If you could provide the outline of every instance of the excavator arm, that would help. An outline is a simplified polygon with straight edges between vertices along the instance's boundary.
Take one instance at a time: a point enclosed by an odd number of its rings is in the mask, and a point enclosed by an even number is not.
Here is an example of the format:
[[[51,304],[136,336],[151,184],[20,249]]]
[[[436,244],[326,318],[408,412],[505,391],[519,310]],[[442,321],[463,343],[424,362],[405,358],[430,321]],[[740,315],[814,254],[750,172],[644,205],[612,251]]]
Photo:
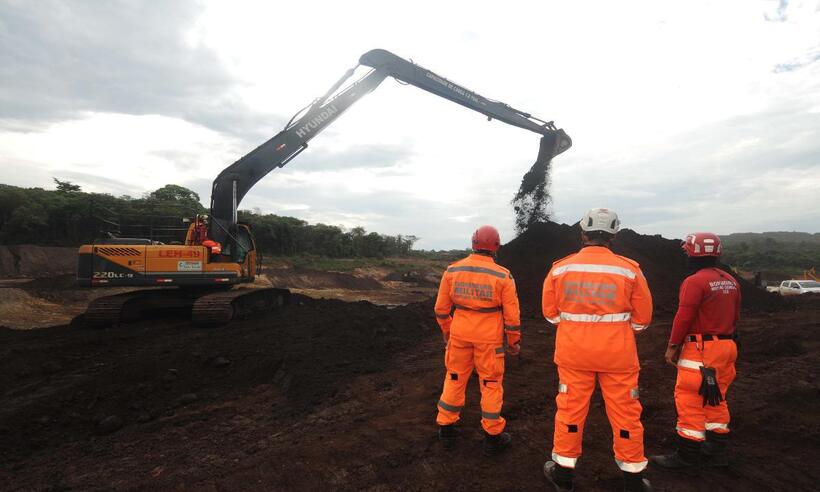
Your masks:
[[[321,97],[312,102],[310,106],[296,114],[282,131],[222,171],[215,180],[212,187],[210,237],[221,244],[234,237],[237,220],[237,207],[252,186],[274,169],[285,165],[307,147],[309,141],[330,124],[359,99],[372,91],[388,76],[422,89],[495,119],[543,135],[541,148],[552,148],[550,159],[571,147],[571,139],[564,131],[555,127],[553,123],[544,121],[497,101],[490,100],[426,69],[384,50],[376,49],[365,53],[359,60],[360,65],[368,66],[374,69],[362,78],[339,91],[340,87],[353,75],[356,67],[350,70]]]

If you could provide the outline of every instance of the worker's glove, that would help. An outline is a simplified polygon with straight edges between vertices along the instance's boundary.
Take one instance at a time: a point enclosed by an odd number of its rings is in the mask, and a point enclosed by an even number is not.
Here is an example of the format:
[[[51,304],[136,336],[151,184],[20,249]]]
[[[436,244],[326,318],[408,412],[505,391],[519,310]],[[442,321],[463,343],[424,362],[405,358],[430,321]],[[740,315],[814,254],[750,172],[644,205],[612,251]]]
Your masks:
[[[515,356],[519,355],[520,351],[520,343],[516,342],[517,343],[507,345],[506,350],[510,355]]]
[[[444,343],[447,344],[449,340],[450,336],[450,331],[448,330],[449,331],[444,331],[442,332],[443,338]]]
[[[716,373],[716,369],[708,367],[702,366],[700,370],[702,378],[702,382],[698,392],[698,394],[703,396],[703,406],[705,407],[707,404],[711,406],[719,406],[723,398],[718,385]]]

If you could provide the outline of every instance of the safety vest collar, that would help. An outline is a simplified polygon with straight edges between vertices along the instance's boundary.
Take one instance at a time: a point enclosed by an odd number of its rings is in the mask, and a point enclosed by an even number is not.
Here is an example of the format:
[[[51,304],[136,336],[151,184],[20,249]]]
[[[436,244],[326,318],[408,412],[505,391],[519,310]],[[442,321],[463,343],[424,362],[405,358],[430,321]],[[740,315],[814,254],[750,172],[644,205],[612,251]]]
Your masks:
[[[615,255],[611,250],[612,249],[602,246],[597,246],[592,245],[588,246],[584,246],[578,253],[600,254],[604,254]]]
[[[477,261],[495,264],[495,261],[493,257],[485,255],[483,255],[475,253],[471,253],[467,258],[469,260],[473,261]]]

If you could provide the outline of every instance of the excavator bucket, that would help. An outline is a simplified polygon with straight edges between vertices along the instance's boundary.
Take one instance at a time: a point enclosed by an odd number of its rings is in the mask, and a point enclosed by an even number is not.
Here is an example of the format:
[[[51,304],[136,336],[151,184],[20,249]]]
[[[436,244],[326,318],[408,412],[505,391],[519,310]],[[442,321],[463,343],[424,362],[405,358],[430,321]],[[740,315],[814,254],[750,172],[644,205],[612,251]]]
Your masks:
[[[536,162],[550,161],[551,159],[569,149],[572,144],[571,138],[565,133],[563,129],[559,129],[545,135],[541,138],[538,156]]]

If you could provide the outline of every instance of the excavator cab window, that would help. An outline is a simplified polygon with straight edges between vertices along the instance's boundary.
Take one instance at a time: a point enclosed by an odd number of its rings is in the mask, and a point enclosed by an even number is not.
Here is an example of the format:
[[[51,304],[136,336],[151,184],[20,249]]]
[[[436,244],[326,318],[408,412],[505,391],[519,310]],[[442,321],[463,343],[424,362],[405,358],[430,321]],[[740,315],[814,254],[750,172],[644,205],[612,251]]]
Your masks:
[[[236,236],[237,244],[230,244],[230,249],[229,253],[233,261],[240,263],[244,262],[247,253],[253,249],[254,245],[250,232],[246,226],[239,224],[236,230]]]

